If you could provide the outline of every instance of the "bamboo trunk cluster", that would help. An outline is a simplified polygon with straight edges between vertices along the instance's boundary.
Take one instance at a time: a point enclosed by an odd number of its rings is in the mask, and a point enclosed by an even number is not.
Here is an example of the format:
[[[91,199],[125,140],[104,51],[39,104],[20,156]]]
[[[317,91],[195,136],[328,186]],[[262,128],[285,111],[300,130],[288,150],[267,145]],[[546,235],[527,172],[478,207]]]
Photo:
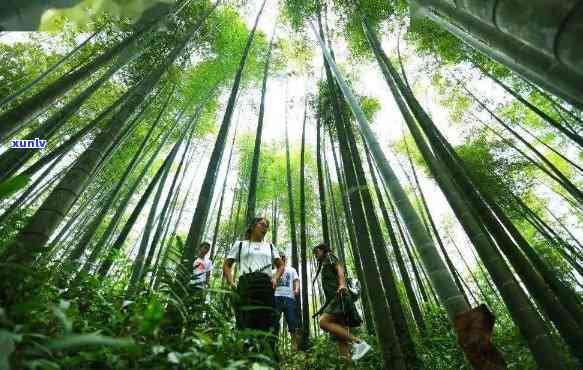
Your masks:
[[[583,91],[583,52],[579,46],[580,41],[583,37],[583,29],[580,25],[580,20],[583,15],[583,4],[575,0],[560,1],[548,0],[538,0],[534,2],[526,0],[503,1],[487,0],[464,0],[460,1],[446,0],[410,0],[414,16],[418,14],[427,16],[469,45],[491,58],[505,65],[520,75],[554,93],[580,109],[583,107],[582,95]]]

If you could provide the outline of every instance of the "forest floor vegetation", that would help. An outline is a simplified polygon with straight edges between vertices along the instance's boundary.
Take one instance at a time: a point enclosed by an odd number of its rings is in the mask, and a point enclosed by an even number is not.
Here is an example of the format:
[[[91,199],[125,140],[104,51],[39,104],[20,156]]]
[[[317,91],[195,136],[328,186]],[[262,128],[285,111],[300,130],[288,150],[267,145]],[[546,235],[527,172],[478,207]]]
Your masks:
[[[278,368],[265,354],[246,352],[245,340],[256,333],[236,331],[229,307],[227,290],[209,289],[206,303],[194,308],[195,314],[187,312],[186,304],[167,287],[158,292],[143,291],[132,300],[124,299],[123,284],[102,282],[92,277],[82,281],[76,292],[60,289],[51,283],[26,290],[17,304],[0,309],[0,340],[1,344],[0,363],[4,368],[40,370],[99,369],[269,369]],[[292,353],[289,338],[280,338],[281,369],[382,369],[382,361],[375,337],[361,334],[375,349],[356,364],[349,364],[338,354],[336,343],[323,333],[314,337],[313,332],[309,351]],[[424,305],[427,333],[415,336],[418,352],[426,369],[469,369],[443,311],[433,304]],[[497,319],[494,341],[504,352],[509,369],[534,369],[535,365],[527,347],[508,317],[501,315]]]

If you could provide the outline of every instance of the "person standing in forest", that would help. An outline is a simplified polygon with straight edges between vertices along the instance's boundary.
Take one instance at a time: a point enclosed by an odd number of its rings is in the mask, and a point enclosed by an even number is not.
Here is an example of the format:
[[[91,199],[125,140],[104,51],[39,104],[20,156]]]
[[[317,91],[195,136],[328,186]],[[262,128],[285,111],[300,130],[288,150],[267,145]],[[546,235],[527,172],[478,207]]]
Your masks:
[[[191,277],[189,284],[191,288],[187,306],[190,314],[194,317],[193,322],[201,322],[203,310],[200,309],[205,300],[205,295],[204,290],[208,285],[210,274],[212,270],[212,262],[208,256],[208,253],[210,249],[210,244],[207,242],[202,242],[199,247],[199,253],[198,257],[194,262]]]
[[[299,327],[299,322],[297,306],[297,298],[300,292],[300,280],[296,269],[286,264],[287,258],[284,253],[280,253],[280,257],[284,264],[284,272],[278,281],[275,293],[275,305],[277,312],[277,317],[276,324],[278,323],[282,313],[286,321],[291,338],[294,351],[298,350],[299,335],[298,331]]]
[[[212,271],[212,262],[208,256],[208,253],[210,249],[210,244],[207,242],[202,242],[199,248],[199,254],[198,258],[194,261],[193,268],[193,273],[191,283],[195,288],[199,290],[203,289],[207,287],[211,271]]]
[[[338,346],[340,354],[348,359],[352,349],[352,355],[351,359],[354,361],[358,360],[371,350],[371,346],[369,344],[350,333],[349,327],[356,327],[360,325],[362,321],[359,316],[351,296],[345,285],[345,273],[344,268],[336,256],[331,253],[328,245],[323,243],[314,247],[313,252],[318,262],[318,266],[316,277],[321,273],[321,280],[326,300],[324,305],[316,314],[323,313],[319,321],[320,328],[331,334],[334,339],[338,341]]]
[[[284,273],[284,264],[280,257],[274,253],[274,246],[270,243],[264,242],[264,238],[269,228],[269,223],[267,219],[262,217],[255,217],[251,222],[245,234],[245,239],[235,242],[229,252],[223,266],[224,277],[229,285],[236,293],[235,307],[237,329],[252,329],[262,331],[268,334],[267,340],[274,359],[277,360],[275,326],[275,291],[278,281]],[[236,283],[233,271],[233,263],[238,263],[239,277]],[[245,307],[254,307],[249,310]],[[271,270],[274,265],[276,270]],[[261,351],[261,347],[255,349]]]

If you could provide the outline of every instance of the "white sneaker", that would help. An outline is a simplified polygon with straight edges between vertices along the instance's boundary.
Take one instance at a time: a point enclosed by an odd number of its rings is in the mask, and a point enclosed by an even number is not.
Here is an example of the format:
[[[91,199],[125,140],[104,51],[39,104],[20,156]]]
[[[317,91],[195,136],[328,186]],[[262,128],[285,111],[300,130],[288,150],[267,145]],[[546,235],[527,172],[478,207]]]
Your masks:
[[[353,361],[357,361],[363,357],[371,350],[371,346],[361,339],[360,341],[352,344],[352,354],[353,352],[352,359]]]

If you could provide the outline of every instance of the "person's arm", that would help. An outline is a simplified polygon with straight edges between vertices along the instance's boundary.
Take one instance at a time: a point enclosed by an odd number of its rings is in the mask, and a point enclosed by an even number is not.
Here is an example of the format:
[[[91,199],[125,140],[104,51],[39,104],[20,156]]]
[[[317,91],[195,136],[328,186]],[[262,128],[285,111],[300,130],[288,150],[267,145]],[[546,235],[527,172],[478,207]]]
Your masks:
[[[338,280],[339,286],[337,292],[339,292],[343,289],[345,289],[345,277],[344,270],[343,266],[339,263],[336,263],[335,268],[338,276]]]
[[[235,288],[234,278],[233,275],[232,268],[234,261],[234,259],[229,258],[225,260],[223,267],[223,272],[224,276],[230,288]]]
[[[213,265],[212,262],[209,262],[208,267],[206,274],[206,285],[209,286],[210,284],[210,278]]]
[[[200,265],[202,262],[198,259],[196,259],[193,264],[192,269],[192,275],[196,277],[200,275],[197,273],[197,269]]]
[[[299,296],[300,292],[300,283],[299,279],[295,279],[293,283],[294,288],[293,291],[295,296]]]
[[[233,272],[232,267],[236,259],[240,261],[240,252],[242,241],[235,241],[229,251],[226,257],[225,261],[223,265],[223,275],[227,282],[229,287],[234,288],[236,287],[234,280]]]
[[[283,274],[285,270],[285,266],[281,258],[277,257],[273,260],[276,266],[276,271],[272,280],[273,289],[275,289],[277,285],[277,281],[280,279]]]
[[[203,262],[201,262],[198,258],[194,261],[192,271],[192,276],[197,279],[202,276],[203,273],[199,273],[197,270]],[[203,270],[204,272],[204,268],[203,266]]]

